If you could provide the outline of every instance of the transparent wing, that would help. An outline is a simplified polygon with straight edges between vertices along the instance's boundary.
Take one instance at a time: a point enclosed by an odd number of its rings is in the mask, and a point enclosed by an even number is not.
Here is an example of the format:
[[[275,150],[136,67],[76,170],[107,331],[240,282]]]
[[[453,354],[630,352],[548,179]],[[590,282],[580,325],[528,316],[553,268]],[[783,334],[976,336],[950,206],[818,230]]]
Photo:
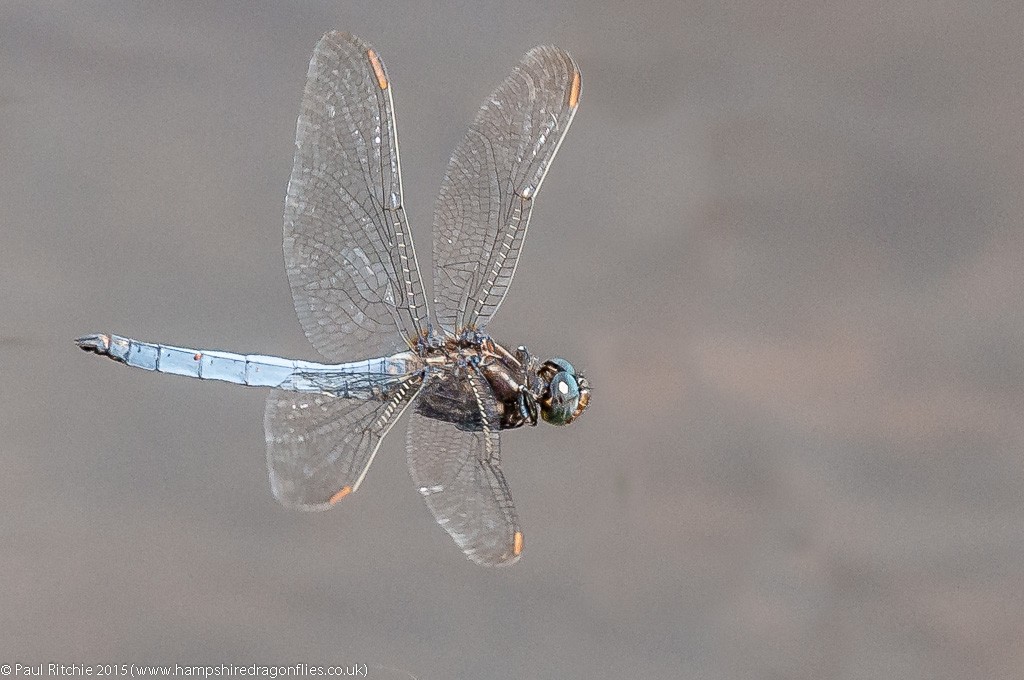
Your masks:
[[[296,131],[296,149],[284,214],[284,257],[297,315],[308,338],[320,353],[332,360],[384,355],[408,347],[409,338],[426,328],[429,317],[413,245],[403,207],[398,144],[391,89],[383,63],[371,46],[352,36],[331,31],[320,40],[313,52]]]
[[[407,436],[407,458],[411,475],[433,516],[472,561],[485,566],[509,565],[517,561],[522,551],[523,539],[512,498],[500,466],[499,413],[497,403],[482,379],[467,371],[459,376],[454,369],[431,378],[410,418]],[[470,388],[475,406],[464,411],[461,418],[439,419],[426,414],[439,412],[435,407],[447,388],[459,389]],[[458,410],[449,410],[450,416]]]
[[[359,488],[384,437],[418,392],[421,382],[417,377],[396,379],[382,400],[345,399],[317,393],[298,393],[274,390],[268,398],[265,413],[268,470],[273,494],[285,506],[306,510],[325,510]]]
[[[541,46],[531,49],[504,82],[487,98],[467,133],[454,152],[440,190],[433,224],[434,308],[440,326],[450,334],[470,326],[483,327],[499,307],[513,278],[537,192],[577,109],[580,90],[580,72],[568,52],[552,46]]]

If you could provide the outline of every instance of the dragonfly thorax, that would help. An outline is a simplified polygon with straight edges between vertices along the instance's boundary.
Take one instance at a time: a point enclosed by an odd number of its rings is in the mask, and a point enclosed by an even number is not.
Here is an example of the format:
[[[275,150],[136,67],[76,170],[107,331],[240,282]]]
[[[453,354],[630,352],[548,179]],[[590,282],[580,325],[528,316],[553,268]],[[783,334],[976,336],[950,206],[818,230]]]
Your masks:
[[[451,369],[463,377],[474,376],[482,387],[484,382],[500,407],[500,429],[513,429],[527,424],[536,425],[541,418],[549,424],[564,425],[571,422],[581,414],[588,404],[590,389],[587,380],[566,360],[559,358],[542,361],[521,345],[512,353],[482,332],[472,331],[431,347],[424,355],[426,364],[442,371]],[[472,390],[473,380],[452,381],[451,389],[433,390],[444,403],[437,403],[434,417],[445,419],[443,412],[470,414],[477,410],[476,395]],[[464,425],[472,427],[468,421],[462,421]]]

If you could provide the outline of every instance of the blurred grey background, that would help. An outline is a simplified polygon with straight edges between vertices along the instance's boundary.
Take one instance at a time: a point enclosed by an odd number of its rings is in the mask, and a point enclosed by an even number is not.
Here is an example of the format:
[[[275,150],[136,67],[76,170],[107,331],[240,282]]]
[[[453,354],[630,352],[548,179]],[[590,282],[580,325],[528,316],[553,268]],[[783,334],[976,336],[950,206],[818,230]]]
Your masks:
[[[1020,2],[702,3],[397,2],[4,2],[0,15],[0,663],[367,663],[372,678],[1012,678],[1024,676],[1024,198],[1024,21]],[[281,216],[298,106],[312,45],[332,27],[357,33],[380,49],[395,85],[407,202],[418,247],[428,266],[432,203],[449,154],[483,98],[534,43],[556,43],[572,51],[584,73],[581,108],[540,197],[515,285],[490,330],[499,339],[572,359],[596,385],[592,407],[576,425],[510,433],[505,440],[506,469],[528,539],[524,559],[512,569],[489,571],[470,564],[432,520],[407,476],[401,433],[387,439],[360,493],[330,513],[311,515],[283,510],[269,492],[264,463],[262,392],[129,370],[77,351],[74,336],[99,330],[174,344],[315,358],[295,319],[281,255]]]

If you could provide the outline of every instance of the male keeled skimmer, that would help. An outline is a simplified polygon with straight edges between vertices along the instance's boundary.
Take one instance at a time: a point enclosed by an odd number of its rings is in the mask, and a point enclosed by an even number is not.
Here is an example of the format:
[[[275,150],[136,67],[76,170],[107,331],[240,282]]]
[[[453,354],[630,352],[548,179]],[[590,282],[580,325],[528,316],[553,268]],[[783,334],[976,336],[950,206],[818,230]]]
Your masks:
[[[567,52],[553,46],[534,47],[486,100],[452,156],[437,199],[433,228],[433,317],[429,310],[404,209],[391,81],[377,50],[354,36],[331,31],[318,42],[311,59],[296,132],[296,151],[285,203],[283,252],[298,319],[314,347],[333,364],[169,346],[107,334],[91,334],[76,340],[82,348],[136,368],[273,389],[264,413],[271,490],[285,506],[308,510],[325,510],[360,488],[382,440],[403,412],[410,410],[406,443],[409,472],[435,518],[471,560],[484,565],[512,564],[522,555],[523,535],[500,463],[500,431],[544,421],[560,426],[573,422],[588,405],[590,389],[585,377],[564,359],[539,360],[521,346],[509,351],[483,331],[506,295],[520,256],[535,197],[578,107],[581,72]]]

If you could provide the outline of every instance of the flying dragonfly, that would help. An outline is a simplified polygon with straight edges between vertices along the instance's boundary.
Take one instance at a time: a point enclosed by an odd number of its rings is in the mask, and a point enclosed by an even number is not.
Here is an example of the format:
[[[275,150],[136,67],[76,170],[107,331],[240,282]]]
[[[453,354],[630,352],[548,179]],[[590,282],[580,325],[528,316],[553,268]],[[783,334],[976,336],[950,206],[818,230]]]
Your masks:
[[[359,489],[385,436],[404,412],[409,411],[406,445],[409,471],[434,518],[471,560],[482,565],[510,565],[519,559],[525,542],[500,459],[501,431],[544,422],[560,426],[574,422],[588,406],[591,389],[584,375],[563,358],[540,360],[522,346],[509,350],[484,331],[504,299],[517,267],[536,196],[579,105],[581,73],[568,52],[552,46],[533,47],[484,103],[451,158],[437,200],[433,225],[433,305],[428,305],[404,208],[392,85],[378,51],[355,36],[331,31],[314,48],[297,124],[294,163],[284,204],[284,256],[298,320],[312,344],[332,364],[171,346],[109,334],[90,334],[75,340],[81,348],[136,368],[271,389],[264,414],[271,491],[285,507],[324,511]]]

